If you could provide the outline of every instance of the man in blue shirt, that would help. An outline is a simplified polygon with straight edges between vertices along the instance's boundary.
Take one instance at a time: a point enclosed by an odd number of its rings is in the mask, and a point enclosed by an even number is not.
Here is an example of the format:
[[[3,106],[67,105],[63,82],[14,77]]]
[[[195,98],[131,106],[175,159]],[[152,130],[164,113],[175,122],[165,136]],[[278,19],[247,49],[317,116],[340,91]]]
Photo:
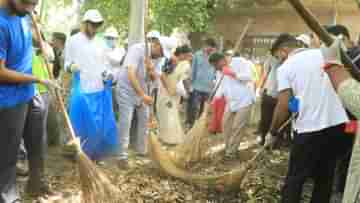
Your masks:
[[[0,203],[7,203],[20,202],[19,198],[16,191],[16,165],[20,142],[25,126],[29,119],[27,115],[31,108],[34,102],[32,100],[35,94],[34,83],[40,83],[51,87],[51,81],[38,79],[32,75],[32,45],[31,20],[28,14],[32,12],[37,4],[39,0],[3,0],[0,4],[0,124],[0,130],[1,134],[0,141]],[[32,138],[26,138],[26,132],[24,138],[26,146],[31,146],[34,141]]]
[[[190,96],[187,111],[187,124],[190,129],[196,120],[202,112],[204,107],[204,104],[210,93],[212,89],[215,78],[215,69],[209,64],[208,60],[209,56],[217,50],[217,45],[214,39],[207,39],[205,42],[205,47],[194,54],[192,65],[192,88],[193,90]]]

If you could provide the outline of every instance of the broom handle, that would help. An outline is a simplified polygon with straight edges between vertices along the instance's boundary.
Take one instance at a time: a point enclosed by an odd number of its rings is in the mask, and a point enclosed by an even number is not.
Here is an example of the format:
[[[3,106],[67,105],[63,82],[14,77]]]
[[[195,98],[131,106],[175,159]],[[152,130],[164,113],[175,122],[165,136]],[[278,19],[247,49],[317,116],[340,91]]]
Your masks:
[[[269,146],[270,145],[265,145],[258,151],[250,161],[248,161],[244,169],[244,173],[246,173],[251,169],[253,168],[255,163],[256,163],[258,159],[262,157]],[[295,117],[295,115],[293,115],[286,121],[285,121],[277,131],[277,132],[281,132],[290,122],[292,122]],[[246,179],[246,175],[245,175],[241,183],[241,188],[244,184],[244,179]]]
[[[65,107],[64,101],[60,92],[56,89],[54,90],[57,101],[60,105],[60,109],[65,118],[65,123],[67,128],[70,133],[70,138],[74,140],[76,140],[76,138],[75,133],[73,128],[68,114]],[[38,26],[34,15],[32,13],[31,16],[33,24],[35,31],[35,33],[38,38],[41,52],[42,52],[43,56],[46,56],[46,53],[43,40],[41,35],[40,30]],[[53,80],[54,78],[53,74],[50,68],[50,66],[47,60],[43,60],[45,61],[45,65],[50,79]]]
[[[236,53],[240,48],[241,44],[247,33],[249,29],[253,22],[253,19],[249,18],[247,23],[244,29],[239,37],[239,38],[235,45],[234,49],[234,53]]]
[[[223,73],[219,81],[215,87],[208,100],[210,103],[212,101],[217,92],[217,91],[219,88],[223,80],[225,75]]]
[[[287,0],[302,18],[304,21],[313,32],[327,45],[325,46],[331,46],[334,40],[331,36],[321,25],[317,20],[313,14],[306,8],[305,7],[300,0]],[[358,68],[352,61],[345,51],[341,49],[341,59],[345,66],[345,67],[349,68],[349,70],[354,78],[359,81],[360,81],[360,72]]]

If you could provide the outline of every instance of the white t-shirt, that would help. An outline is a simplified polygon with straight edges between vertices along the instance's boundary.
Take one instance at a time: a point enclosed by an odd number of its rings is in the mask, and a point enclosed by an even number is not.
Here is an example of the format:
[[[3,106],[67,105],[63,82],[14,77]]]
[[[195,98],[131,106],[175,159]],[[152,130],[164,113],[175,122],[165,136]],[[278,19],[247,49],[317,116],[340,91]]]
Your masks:
[[[126,53],[125,49],[123,48],[117,48],[113,49],[107,49],[106,52],[106,63],[108,67],[108,69],[112,69],[111,70],[116,72],[117,70],[118,72],[121,67],[121,61]]]
[[[291,89],[294,95],[299,101],[299,114],[294,126],[295,130],[299,133],[306,133],[319,131],[331,127],[347,122],[348,118],[340,100],[332,86],[331,82],[327,74],[323,71],[324,59],[320,50],[318,49],[309,49],[291,55],[285,63],[278,68],[278,88],[279,92],[287,89]]]
[[[242,58],[238,57],[231,62],[231,68],[234,72],[237,78],[236,79],[228,76],[224,76],[224,78],[221,84],[217,93],[217,97],[218,96],[224,95],[228,103],[228,109],[232,112],[236,112],[243,108],[247,107],[255,102],[255,92],[251,85],[253,81],[251,65],[248,61]]]
[[[106,57],[105,52],[106,46],[102,39],[95,38],[90,40],[84,33],[81,32],[71,37],[66,43],[65,48],[65,68],[66,68],[73,63],[79,66],[80,74],[80,84],[83,91],[88,93],[100,91],[104,88],[102,77],[102,73],[107,69],[106,62]]]

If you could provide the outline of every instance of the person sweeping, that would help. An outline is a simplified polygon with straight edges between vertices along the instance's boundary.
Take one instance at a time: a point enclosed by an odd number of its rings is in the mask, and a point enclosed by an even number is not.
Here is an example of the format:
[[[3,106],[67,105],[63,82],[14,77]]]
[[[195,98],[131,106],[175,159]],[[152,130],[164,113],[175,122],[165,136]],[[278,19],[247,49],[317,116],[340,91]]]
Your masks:
[[[34,83],[39,83],[49,87],[56,87],[56,84],[50,80],[44,80],[32,75],[32,56],[33,52],[32,45],[31,21],[29,15],[34,9],[38,2],[37,0],[15,1],[17,0],[5,0],[0,3],[0,100],[0,130],[1,134],[0,159],[0,203],[8,203],[21,202],[17,193],[16,182],[16,165],[21,138],[24,137],[25,145],[28,146],[27,150],[33,152],[28,154],[28,159],[32,162],[37,160],[41,155],[39,150],[34,150],[34,144],[40,145],[40,143],[36,143],[37,138],[31,138],[32,134],[24,131],[30,120],[28,116],[28,113],[36,102],[34,99],[35,93]]]
[[[129,49],[124,62],[124,68],[122,68],[116,76],[118,79],[116,90],[116,97],[119,111],[121,115],[118,122],[119,130],[118,136],[120,144],[120,148],[117,157],[117,163],[120,169],[128,169],[128,151],[130,136],[134,136],[136,140],[135,149],[138,156],[146,156],[146,139],[148,132],[148,128],[147,124],[149,119],[150,107],[153,103],[153,99],[150,95],[150,88],[151,82],[157,80],[157,75],[154,66],[150,59],[156,59],[164,56],[162,44],[159,39],[155,39],[149,43],[149,50],[151,54],[150,56],[146,56],[145,51],[146,53],[145,43],[139,43],[132,45]],[[133,120],[135,117],[137,121],[134,131],[134,134],[130,135],[130,131]]]
[[[252,80],[252,76],[251,67],[240,58],[238,61],[233,61],[231,69],[232,73],[225,76],[217,93],[218,97],[224,95],[228,104],[224,119],[224,133],[226,145],[225,148],[225,159],[232,159],[238,157],[238,148],[240,145],[241,138],[246,134],[246,130],[249,124],[251,113],[251,109],[255,101],[255,92],[248,85]],[[222,70],[226,65],[225,55],[219,53],[214,53],[209,57],[209,62],[214,65],[217,70]]]

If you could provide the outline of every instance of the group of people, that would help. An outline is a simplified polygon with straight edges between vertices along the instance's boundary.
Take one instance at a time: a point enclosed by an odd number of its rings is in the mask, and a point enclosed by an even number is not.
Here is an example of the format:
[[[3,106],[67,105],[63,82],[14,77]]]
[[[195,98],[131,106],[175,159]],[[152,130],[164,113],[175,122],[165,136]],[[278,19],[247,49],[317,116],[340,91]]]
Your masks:
[[[159,139],[165,144],[172,145],[181,144],[186,138],[186,130],[191,128],[209,104],[215,118],[214,123],[210,122],[209,131],[224,133],[225,145],[225,159],[236,160],[241,139],[246,136],[256,98],[256,92],[262,92],[261,119],[259,125],[260,145],[271,146],[283,135],[282,125],[290,120],[292,133],[289,167],[282,193],[282,203],[300,203],[304,183],[309,177],[314,180],[312,202],[329,202],[333,191],[333,181],[336,176],[336,192],[340,194],[355,190],[358,184],[354,181],[346,182],[348,169],[357,160],[350,162],[356,130],[352,121],[359,117],[357,90],[359,85],[355,80],[357,71],[348,72],[343,66],[339,53],[345,50],[355,65],[360,65],[360,49],[352,43],[348,29],[342,25],[325,26],[326,30],[336,39],[332,47],[323,46],[315,35],[301,35],[296,37],[286,33],[279,36],[272,45],[260,84],[256,82],[255,66],[250,60],[240,56],[231,50],[220,51],[215,40],[210,38],[204,41],[203,48],[194,53],[188,44],[179,46],[175,38],[161,35],[157,30],[147,33],[145,42],[129,43],[126,49],[118,47],[119,32],[111,26],[99,37],[100,29],[105,21],[99,11],[91,9],[84,14],[80,29],[67,38],[64,33],[53,33],[51,42],[43,41],[44,36],[39,36],[29,15],[37,5],[37,0],[20,1],[8,0],[0,4],[0,115],[2,138],[0,150],[2,156],[0,166],[0,203],[21,202],[16,190],[16,165],[20,154],[24,152],[29,163],[29,176],[26,192],[35,195],[51,192],[44,174],[44,166],[47,148],[47,121],[53,119],[58,127],[63,125],[62,117],[57,111],[55,99],[49,90],[61,88],[66,97],[69,112],[76,132],[85,145],[110,147],[109,142],[96,139],[93,144],[90,135],[107,138],[115,135],[116,145],[115,155],[119,169],[127,169],[129,164],[129,147],[132,142],[136,157],[147,156],[146,141],[152,119],[158,120]],[[102,154],[92,153],[93,147],[85,150],[94,161],[101,161]],[[96,127],[84,129],[82,122]],[[357,178],[355,171],[350,177]],[[24,150],[20,150],[23,142]]]

